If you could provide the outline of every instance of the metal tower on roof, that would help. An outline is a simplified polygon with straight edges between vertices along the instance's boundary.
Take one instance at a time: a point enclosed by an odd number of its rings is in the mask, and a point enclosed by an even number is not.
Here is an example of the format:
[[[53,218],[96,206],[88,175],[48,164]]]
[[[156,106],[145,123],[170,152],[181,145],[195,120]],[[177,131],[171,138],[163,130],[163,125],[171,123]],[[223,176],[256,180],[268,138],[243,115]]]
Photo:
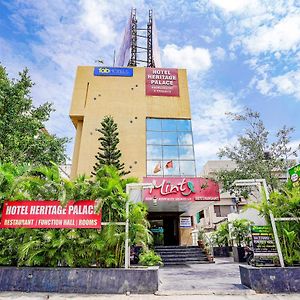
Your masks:
[[[152,10],[149,10],[149,19],[147,24],[147,28],[138,28],[138,22],[136,16],[136,9],[132,9],[130,18],[125,30],[123,39],[117,58],[116,66],[130,66],[134,67],[140,65],[153,68],[156,67],[161,67],[160,56],[157,37],[156,29],[154,21],[153,14]]]

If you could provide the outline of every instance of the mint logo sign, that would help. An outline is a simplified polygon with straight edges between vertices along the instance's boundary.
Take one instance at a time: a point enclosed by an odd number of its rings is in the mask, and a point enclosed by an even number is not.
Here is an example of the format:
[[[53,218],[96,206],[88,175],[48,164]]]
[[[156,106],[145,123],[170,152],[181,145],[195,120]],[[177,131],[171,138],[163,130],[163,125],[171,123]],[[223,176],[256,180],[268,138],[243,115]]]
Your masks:
[[[219,188],[218,183],[212,180],[204,178],[194,177],[164,177],[153,176],[149,177],[145,177],[143,181],[145,183],[152,183],[154,187],[144,191],[144,201],[152,201],[154,197],[159,201],[184,201],[182,202],[191,201],[219,201],[220,199]]]

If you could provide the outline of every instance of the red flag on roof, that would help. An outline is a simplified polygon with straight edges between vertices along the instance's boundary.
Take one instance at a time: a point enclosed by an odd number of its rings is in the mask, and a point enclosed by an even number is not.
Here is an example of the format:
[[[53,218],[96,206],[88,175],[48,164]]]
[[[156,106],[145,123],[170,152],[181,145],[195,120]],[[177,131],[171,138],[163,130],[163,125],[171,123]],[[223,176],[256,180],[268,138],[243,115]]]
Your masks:
[[[168,161],[165,166],[165,168],[170,169],[168,168],[173,168],[173,161],[171,160],[172,161]]]

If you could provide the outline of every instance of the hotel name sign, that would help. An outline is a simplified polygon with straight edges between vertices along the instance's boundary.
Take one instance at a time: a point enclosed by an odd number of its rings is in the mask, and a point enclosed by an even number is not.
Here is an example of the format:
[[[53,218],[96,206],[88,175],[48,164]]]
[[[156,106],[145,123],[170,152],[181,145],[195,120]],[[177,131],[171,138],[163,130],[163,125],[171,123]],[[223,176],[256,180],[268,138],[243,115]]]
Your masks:
[[[203,178],[195,177],[190,178],[180,177],[145,177],[143,180],[144,183],[152,183],[155,187],[152,189],[148,189],[144,191],[144,200],[151,201],[155,197],[160,201],[220,201],[220,196],[218,183],[212,180]]]
[[[146,84],[146,96],[168,96],[179,97],[178,71],[177,69],[165,68],[146,68],[146,76],[145,80]]]
[[[133,68],[112,67],[111,67],[95,67],[94,70],[94,76],[109,76],[126,77],[132,77],[133,75]]]
[[[63,207],[61,206],[60,201],[40,201],[5,201],[4,203],[0,225],[0,228],[93,228],[100,229],[101,225],[101,214],[95,212],[94,208],[95,206],[95,201],[91,200],[73,201],[69,201],[67,205]]]

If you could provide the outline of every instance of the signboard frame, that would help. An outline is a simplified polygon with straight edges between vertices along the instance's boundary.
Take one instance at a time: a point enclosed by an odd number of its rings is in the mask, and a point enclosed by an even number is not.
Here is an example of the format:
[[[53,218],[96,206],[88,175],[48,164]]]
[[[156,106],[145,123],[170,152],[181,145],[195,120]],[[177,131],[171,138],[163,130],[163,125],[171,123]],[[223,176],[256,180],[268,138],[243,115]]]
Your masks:
[[[91,200],[69,201],[64,208],[61,204],[59,200],[34,200],[30,201],[26,200],[27,201],[5,201],[3,207],[0,228],[47,228],[51,229],[56,228],[88,228],[101,229],[101,223],[102,213],[95,213],[95,201]]]
[[[276,244],[271,226],[265,225],[251,225],[251,233],[253,249],[254,257],[256,266],[275,266],[278,259],[278,252],[276,246]]]
[[[218,183],[213,180],[199,177],[162,177],[151,176],[142,178],[144,183],[152,183],[155,188],[150,188],[144,191],[144,201],[152,201],[154,197],[159,201],[220,201],[220,196],[219,187]]]
[[[117,67],[95,67],[94,70],[94,76],[105,76],[122,77],[133,77],[133,68]]]
[[[191,216],[180,216],[180,220],[179,224],[180,223],[179,227],[182,228],[191,228],[192,226],[192,220]]]
[[[178,97],[180,96],[179,89],[178,69],[170,68],[146,68],[145,74],[146,96],[161,96]]]

